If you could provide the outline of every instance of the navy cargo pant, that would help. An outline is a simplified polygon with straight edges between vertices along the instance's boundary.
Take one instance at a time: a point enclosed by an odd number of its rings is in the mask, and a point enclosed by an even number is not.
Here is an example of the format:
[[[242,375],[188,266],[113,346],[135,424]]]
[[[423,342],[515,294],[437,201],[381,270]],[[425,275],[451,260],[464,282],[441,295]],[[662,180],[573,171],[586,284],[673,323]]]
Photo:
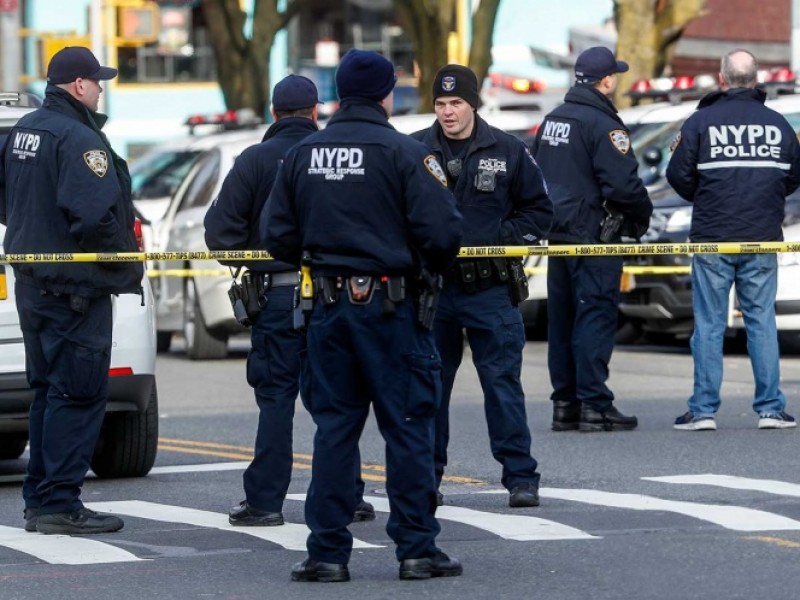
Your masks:
[[[464,345],[463,334],[465,330],[484,395],[484,406],[492,454],[503,467],[501,483],[509,490],[520,483],[531,483],[538,486],[540,475],[536,472],[537,462],[530,454],[531,436],[527,422],[524,393],[520,381],[523,348],[525,344],[524,329],[520,312],[511,302],[508,288],[504,283],[473,293],[465,293],[457,283],[446,283],[438,306],[435,325],[436,343],[441,355],[443,371],[443,388],[442,403],[437,415],[435,453],[437,484],[441,482],[447,460],[447,450],[449,439],[449,403],[457,371],[462,361]]]
[[[615,397],[606,384],[609,373],[608,365],[613,351],[620,294],[619,288],[622,265],[622,257],[568,257],[551,259],[548,264],[548,364],[553,392],[550,398],[555,401],[582,402],[599,411],[606,411]]]
[[[25,345],[27,378],[35,396],[29,414],[30,456],[23,492],[26,508],[39,508],[42,514],[71,512],[82,508],[80,493],[95,447],[104,417],[107,398],[112,336],[112,304],[109,296],[92,299],[84,315],[71,309],[69,295],[42,294],[41,290],[18,281],[14,291]]]
[[[311,531],[307,543],[310,559],[346,565],[349,561],[353,538],[347,527],[352,520],[356,497],[353,474],[358,458],[358,442],[372,403],[377,423],[386,445],[386,486],[391,511],[386,530],[395,543],[397,560],[427,557],[436,554],[435,538],[441,529],[434,515],[436,508],[436,489],[433,465],[433,421],[441,390],[440,363],[432,335],[417,324],[413,301],[407,300],[397,303],[394,316],[382,314],[383,292],[377,289],[371,302],[365,305],[352,305],[344,293],[332,306],[316,303],[308,331],[308,360],[304,368],[309,374],[303,377],[304,397],[316,424],[312,473],[305,509],[306,522]]]
[[[259,418],[256,436],[254,458],[243,474],[243,486],[248,504],[258,509],[271,512],[281,512],[291,480],[293,460],[293,422],[296,400],[300,386],[301,356],[306,346],[305,335],[293,328],[293,300],[294,286],[276,286],[266,292],[266,304],[254,321],[251,331],[251,348],[247,361],[247,381],[254,389],[256,402],[259,408]],[[358,502],[363,498],[364,482],[360,478],[360,460],[356,460],[356,493]]]

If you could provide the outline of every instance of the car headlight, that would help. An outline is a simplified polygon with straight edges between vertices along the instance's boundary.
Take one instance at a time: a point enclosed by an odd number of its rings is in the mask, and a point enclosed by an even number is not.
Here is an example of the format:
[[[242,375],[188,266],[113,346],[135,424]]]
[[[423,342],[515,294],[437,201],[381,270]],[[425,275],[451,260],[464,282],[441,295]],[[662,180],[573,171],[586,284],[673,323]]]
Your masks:
[[[665,231],[669,232],[673,232],[687,230],[690,228],[692,215],[692,207],[683,207],[675,210],[670,216],[666,226]]]

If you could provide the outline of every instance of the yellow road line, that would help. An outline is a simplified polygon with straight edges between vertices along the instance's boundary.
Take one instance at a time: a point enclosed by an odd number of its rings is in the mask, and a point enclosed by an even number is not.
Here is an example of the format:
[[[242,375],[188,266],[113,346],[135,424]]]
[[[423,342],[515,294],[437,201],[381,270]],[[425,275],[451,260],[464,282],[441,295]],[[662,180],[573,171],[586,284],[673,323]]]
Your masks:
[[[202,441],[187,440],[160,437],[159,442],[159,450],[239,460],[252,460],[253,456],[251,447]],[[478,484],[486,485],[486,481],[469,477],[445,475],[442,480],[453,483]],[[362,479],[370,481],[385,481],[385,475],[374,475],[362,471]],[[363,463],[361,468],[385,473],[386,469],[383,465]],[[302,460],[312,460],[312,454],[293,453],[294,458]],[[293,467],[301,469],[310,469],[312,465],[294,462]],[[242,451],[241,453],[235,452],[226,452],[227,450]]]
[[[749,536],[744,539],[754,540],[767,543],[787,548],[800,548],[800,542],[797,542],[780,538],[768,536]]]

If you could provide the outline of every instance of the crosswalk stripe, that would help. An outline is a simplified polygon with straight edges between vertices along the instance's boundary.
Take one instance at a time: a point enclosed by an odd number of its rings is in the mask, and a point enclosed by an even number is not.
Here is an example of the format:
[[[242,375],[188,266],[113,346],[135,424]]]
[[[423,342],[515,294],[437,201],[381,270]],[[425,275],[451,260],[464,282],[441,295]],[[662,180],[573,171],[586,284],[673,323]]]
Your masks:
[[[448,506],[437,507],[436,515],[437,519],[462,523],[494,534],[505,539],[519,541],[565,540],[587,539],[597,538],[585,532],[550,520],[522,515],[512,515],[493,513],[458,507]],[[365,500],[373,504],[376,511],[388,513],[390,509],[388,499],[383,497],[365,496]],[[287,498],[304,501],[306,494],[289,494]]]
[[[764,511],[742,507],[669,500],[644,495],[616,493],[585,489],[572,489],[542,488],[539,493],[541,497],[558,499],[611,507],[635,510],[672,512],[713,523],[732,530],[749,531],[800,530],[800,522],[789,518]],[[485,493],[506,493],[503,489]]]
[[[227,514],[176,506],[142,501],[113,501],[93,503],[87,505],[93,510],[165,522],[179,523],[248,535],[277,544],[288,550],[302,551],[306,550],[306,540],[310,531],[305,525],[289,523],[275,527],[246,527],[229,525]],[[381,547],[359,540],[354,540],[353,548],[377,548]]]
[[[84,538],[59,535],[44,535],[26,532],[22,529],[4,526],[0,526],[0,545],[35,557],[48,563],[74,565],[108,563],[133,562],[146,560],[110,544]]]
[[[775,480],[759,479],[725,475],[707,474],[663,476],[657,477],[642,477],[643,480],[666,483],[696,485],[706,485],[740,490],[757,491],[776,495],[800,497],[800,484],[786,482]]]

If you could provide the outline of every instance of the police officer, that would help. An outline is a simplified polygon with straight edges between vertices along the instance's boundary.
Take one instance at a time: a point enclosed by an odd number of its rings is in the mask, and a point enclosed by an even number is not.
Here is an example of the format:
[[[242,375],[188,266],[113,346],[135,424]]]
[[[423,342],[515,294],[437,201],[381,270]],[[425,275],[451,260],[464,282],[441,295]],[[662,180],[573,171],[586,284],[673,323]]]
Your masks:
[[[395,542],[401,580],[461,575],[461,564],[437,549],[436,490],[433,467],[433,419],[439,400],[440,362],[430,330],[437,286],[435,274],[447,268],[457,256],[461,237],[460,218],[438,162],[423,146],[389,126],[396,77],[392,63],[374,51],[350,50],[342,59],[334,77],[341,105],[324,130],[300,142],[287,156],[261,218],[261,229],[267,249],[278,259],[297,265],[303,261],[313,277],[316,294],[307,333],[309,378],[302,378],[305,400],[317,426],[312,471],[305,512],[309,528],[308,559],[294,566],[291,576],[294,581],[348,581],[352,536],[346,527],[352,518],[355,498],[352,474],[357,457],[357,444],[372,402],[377,423],[386,443],[387,489],[391,511],[386,530]]]
[[[720,91],[709,94],[700,101],[698,109],[683,125],[666,173],[670,183],[680,195],[694,204],[690,234],[691,242],[714,242],[727,241],[760,242],[783,240],[784,198],[800,186],[800,149],[793,129],[783,116],[764,105],[766,93],[756,88],[758,67],[755,57],[749,51],[736,49],[723,56],[719,75]],[[755,382],[753,409],[759,416],[758,429],[783,429],[796,427],[796,420],[785,411],[786,399],[780,388],[780,370],[775,311],[777,287],[777,256],[770,254],[695,254],[692,258],[692,290],[694,325],[691,346],[694,362],[694,389],[688,403],[688,411],[675,420],[674,429],[691,431],[715,430],[723,372],[723,343],[730,290],[734,283],[746,326],[748,346]]]
[[[549,244],[595,244],[601,241],[601,224],[608,213],[621,214],[637,235],[646,231],[653,208],[644,186],[637,174],[638,164],[631,147],[628,131],[609,98],[618,84],[616,74],[628,70],[628,64],[617,60],[607,48],[593,47],[580,54],[575,65],[576,85],[567,92],[564,103],[548,114],[540,127],[534,144],[536,159],[545,175],[555,210],[554,224],[549,237]],[[553,390],[553,430],[609,431],[634,429],[638,423],[636,417],[622,415],[612,404],[614,396],[606,383],[617,323],[622,257],[554,258],[548,262],[548,365]],[[620,242],[621,230],[602,240]]]
[[[112,335],[112,294],[141,293],[142,263],[14,264],[16,302],[25,345],[27,378],[34,394],[29,416],[30,456],[24,487],[26,530],[50,534],[87,534],[117,531],[124,526],[118,517],[96,513],[84,507],[79,497],[105,414]],[[116,77],[117,70],[101,66],[88,48],[67,46],[54,55],[48,67],[44,106],[22,118],[12,130],[0,155],[0,222],[6,224],[5,251],[15,253],[137,252],[130,178],[125,161],[115,154],[101,128],[108,117],[97,112],[102,81]]]
[[[440,485],[446,463],[449,434],[448,408],[455,377],[463,355],[463,333],[465,329],[484,394],[484,401],[493,457],[503,465],[502,484],[510,491],[509,505],[513,507],[537,506],[539,502],[537,462],[530,454],[531,438],[526,416],[525,398],[520,379],[525,334],[521,315],[516,305],[519,300],[517,284],[527,293],[527,280],[511,281],[513,264],[504,259],[469,260],[461,259],[445,274],[445,284],[436,319],[435,334],[443,365],[443,398],[436,422],[436,476]],[[464,217],[464,246],[488,246],[535,244],[545,237],[551,225],[552,209],[541,173],[526,146],[518,139],[488,125],[476,112],[479,103],[478,84],[475,74],[468,67],[452,64],[439,69],[433,85],[434,107],[437,119],[433,126],[412,136],[426,144],[446,167],[448,184]],[[440,492],[437,499],[441,505],[443,498]]]
[[[250,263],[230,263],[235,266],[249,268],[242,278],[250,298],[251,320],[251,347],[247,362],[247,381],[254,388],[259,414],[254,457],[243,475],[245,499],[229,511],[229,523],[238,526],[271,526],[284,524],[282,507],[290,483],[293,459],[292,442],[294,408],[299,389],[300,355],[305,349],[305,335],[293,326],[293,291],[298,282],[298,272],[292,265],[278,261],[254,261]],[[275,122],[267,131],[262,142],[247,149],[240,155],[223,183],[219,196],[208,210],[204,219],[206,245],[213,250],[240,250],[257,248],[260,244],[258,218],[274,182],[279,165],[290,148],[316,130],[318,94],[314,83],[303,76],[289,75],[274,86],[272,114]],[[374,507],[363,501],[363,480],[356,485],[359,499],[355,512],[355,521],[375,519]]]

